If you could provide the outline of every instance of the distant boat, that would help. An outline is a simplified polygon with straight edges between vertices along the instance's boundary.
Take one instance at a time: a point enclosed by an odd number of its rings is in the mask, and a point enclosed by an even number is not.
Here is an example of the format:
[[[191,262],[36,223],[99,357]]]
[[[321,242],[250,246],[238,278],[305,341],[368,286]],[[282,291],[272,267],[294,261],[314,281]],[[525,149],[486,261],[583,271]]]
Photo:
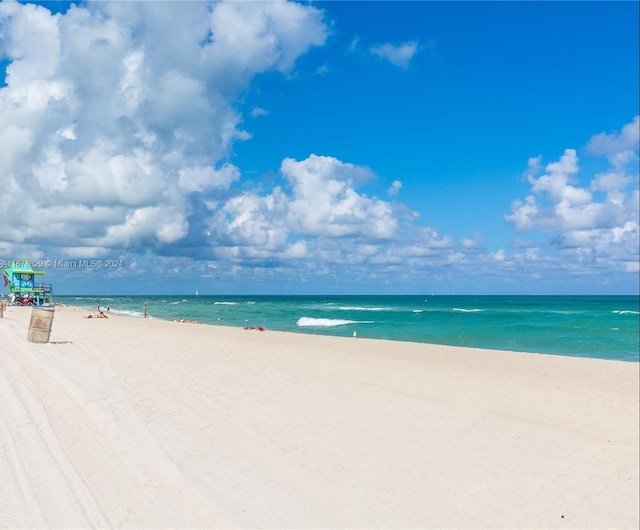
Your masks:
[[[195,292],[195,296],[198,296],[199,294],[198,290],[196,288]]]

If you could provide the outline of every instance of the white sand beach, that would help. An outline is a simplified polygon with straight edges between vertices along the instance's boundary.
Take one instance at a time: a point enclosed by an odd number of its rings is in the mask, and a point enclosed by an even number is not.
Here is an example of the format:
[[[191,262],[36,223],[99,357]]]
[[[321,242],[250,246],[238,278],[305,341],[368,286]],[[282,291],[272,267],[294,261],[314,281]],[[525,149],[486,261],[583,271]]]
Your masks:
[[[336,338],[111,316],[106,319],[87,319],[87,309],[57,307],[49,344],[26,342],[31,309],[8,307],[0,324],[0,528],[639,528],[639,364],[349,338]]]

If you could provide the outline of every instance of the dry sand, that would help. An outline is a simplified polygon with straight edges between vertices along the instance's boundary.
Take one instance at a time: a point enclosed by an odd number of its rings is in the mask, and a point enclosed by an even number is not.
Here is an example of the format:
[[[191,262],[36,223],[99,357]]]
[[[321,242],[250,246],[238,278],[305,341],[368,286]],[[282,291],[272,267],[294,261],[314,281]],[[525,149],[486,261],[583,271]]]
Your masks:
[[[638,364],[347,338],[324,337],[131,318],[86,319],[86,309],[57,307],[50,344],[33,344],[26,341],[31,309],[9,307],[0,323],[0,527],[7,528],[231,528],[639,528],[639,403]]]

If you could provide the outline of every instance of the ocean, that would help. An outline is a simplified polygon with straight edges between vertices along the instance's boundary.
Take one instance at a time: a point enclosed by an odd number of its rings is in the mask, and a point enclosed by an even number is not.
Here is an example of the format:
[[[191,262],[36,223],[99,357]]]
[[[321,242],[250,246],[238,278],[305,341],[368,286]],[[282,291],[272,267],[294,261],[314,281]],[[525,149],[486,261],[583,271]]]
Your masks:
[[[55,302],[95,309],[99,305],[115,314],[142,317],[146,305],[147,317],[168,320],[191,320],[206,324],[243,327],[248,326],[288,332],[381,339],[505,350],[639,362],[639,344],[640,299],[636,296],[194,296],[178,296],[56,296]]]

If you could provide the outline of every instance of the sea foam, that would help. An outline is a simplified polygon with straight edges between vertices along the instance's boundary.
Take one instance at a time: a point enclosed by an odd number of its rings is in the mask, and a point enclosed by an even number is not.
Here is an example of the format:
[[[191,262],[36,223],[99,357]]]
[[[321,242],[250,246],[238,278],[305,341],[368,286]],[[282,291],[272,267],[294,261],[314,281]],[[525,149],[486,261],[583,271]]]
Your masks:
[[[389,311],[393,309],[389,307],[373,307],[353,306],[341,306],[339,307],[335,308],[339,310],[352,311]]]
[[[308,317],[302,317],[297,320],[297,325],[301,327],[332,327],[345,325],[349,324],[366,323],[372,323],[372,321],[357,321],[341,319],[314,318]]]

